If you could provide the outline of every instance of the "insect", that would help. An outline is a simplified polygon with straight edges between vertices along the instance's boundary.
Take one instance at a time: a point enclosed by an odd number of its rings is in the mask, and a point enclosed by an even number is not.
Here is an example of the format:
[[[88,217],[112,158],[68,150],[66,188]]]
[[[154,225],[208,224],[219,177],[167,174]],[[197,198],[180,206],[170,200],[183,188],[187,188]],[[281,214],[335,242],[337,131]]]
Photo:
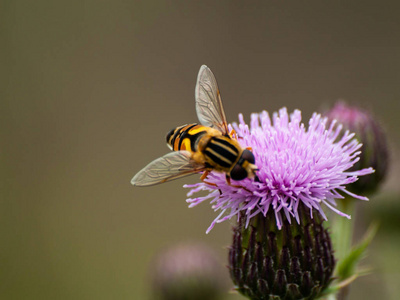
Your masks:
[[[180,126],[170,131],[166,136],[167,144],[173,151],[151,162],[134,176],[130,183],[136,186],[148,186],[161,183],[196,173],[203,172],[201,180],[212,185],[216,184],[206,182],[205,179],[211,170],[225,173],[227,182],[231,186],[230,179],[241,180],[248,178],[254,178],[257,170],[253,153],[248,149],[242,148],[235,138],[233,132],[229,133],[225,115],[223,108],[220,94],[215,77],[209,68],[203,64],[199,71],[195,91],[196,113],[201,124],[191,124]]]

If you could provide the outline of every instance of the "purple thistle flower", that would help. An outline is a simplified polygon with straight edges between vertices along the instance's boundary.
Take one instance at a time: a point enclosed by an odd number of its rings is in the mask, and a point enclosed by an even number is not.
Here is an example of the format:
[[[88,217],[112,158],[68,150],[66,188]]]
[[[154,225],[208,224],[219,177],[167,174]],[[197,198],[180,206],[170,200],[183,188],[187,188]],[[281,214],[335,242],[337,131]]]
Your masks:
[[[213,186],[203,182],[183,187],[192,188],[187,197],[201,191],[208,191],[208,195],[200,197],[187,199],[190,208],[206,200],[211,200],[212,208],[220,213],[207,230],[207,234],[217,224],[235,216],[239,218],[241,212],[246,215],[246,227],[251,218],[260,213],[266,216],[269,209],[273,209],[275,215],[278,229],[282,227],[284,217],[291,223],[292,216],[299,224],[300,220],[298,210],[299,204],[303,203],[310,211],[311,217],[313,209],[318,211],[324,219],[327,219],[322,209],[323,204],[340,215],[350,219],[349,215],[344,214],[335,208],[336,204],[335,199],[344,199],[343,193],[361,200],[368,200],[368,198],[351,193],[346,189],[346,185],[357,181],[359,176],[369,174],[375,171],[371,168],[353,171],[348,171],[359,159],[361,145],[354,137],[354,133],[346,132],[341,134],[342,126],[334,121],[327,125],[327,118],[322,118],[320,114],[314,113],[307,129],[301,121],[301,112],[297,109],[289,116],[286,108],[282,108],[278,113],[274,113],[271,119],[268,113],[264,111],[259,114],[252,114],[250,127],[244,122],[243,115],[239,114],[239,124],[228,125],[236,131],[239,143],[244,147],[251,147],[259,170],[257,174],[258,180],[246,179],[232,184],[245,187],[239,188],[228,185],[224,174],[211,171],[206,180],[217,185]]]

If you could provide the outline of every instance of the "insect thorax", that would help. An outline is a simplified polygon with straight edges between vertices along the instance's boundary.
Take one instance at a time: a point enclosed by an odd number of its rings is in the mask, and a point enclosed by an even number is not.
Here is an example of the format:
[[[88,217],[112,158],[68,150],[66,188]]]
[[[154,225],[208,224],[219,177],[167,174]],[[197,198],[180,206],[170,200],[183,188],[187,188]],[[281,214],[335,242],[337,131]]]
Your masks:
[[[236,140],[234,140],[227,136],[218,136],[214,137],[211,137],[209,141],[203,151],[202,151],[208,164],[214,167],[215,169],[227,172],[235,165],[239,158],[242,151],[239,145]]]

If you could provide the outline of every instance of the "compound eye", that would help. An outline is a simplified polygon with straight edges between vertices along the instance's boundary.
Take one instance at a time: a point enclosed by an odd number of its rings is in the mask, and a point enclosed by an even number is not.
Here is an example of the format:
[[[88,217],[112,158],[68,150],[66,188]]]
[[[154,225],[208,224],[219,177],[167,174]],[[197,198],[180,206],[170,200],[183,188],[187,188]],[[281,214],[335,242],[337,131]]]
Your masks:
[[[245,151],[244,149],[241,157],[245,160],[246,160],[250,163],[253,164],[255,163],[255,159],[253,153],[249,150],[245,149]]]
[[[234,180],[238,180],[236,181],[242,180],[248,177],[247,171],[241,165],[237,164],[233,167],[233,168],[230,173],[230,177]]]

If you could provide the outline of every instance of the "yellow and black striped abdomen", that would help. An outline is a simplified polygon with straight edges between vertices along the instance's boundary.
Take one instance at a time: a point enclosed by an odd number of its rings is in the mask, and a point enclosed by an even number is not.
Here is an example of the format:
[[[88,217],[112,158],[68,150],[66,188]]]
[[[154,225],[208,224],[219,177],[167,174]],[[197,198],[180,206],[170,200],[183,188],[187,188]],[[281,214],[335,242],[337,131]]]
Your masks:
[[[212,137],[207,144],[204,150],[202,151],[206,159],[207,163],[214,167],[215,169],[220,170],[227,172],[231,170],[232,168],[237,162],[242,152],[240,145],[234,140],[227,136],[219,136],[215,137]]]
[[[177,151],[185,150],[193,153],[192,157],[198,164],[203,164],[208,168],[229,173],[238,162],[243,152],[243,150],[236,140],[224,135],[218,130],[198,124],[188,124],[175,128],[168,133],[166,139],[169,146],[172,150]]]
[[[184,125],[176,128],[172,130],[168,133],[166,138],[167,142],[171,149],[175,151],[184,150],[195,152],[197,151],[197,145],[199,140],[202,136],[208,132],[208,127],[196,124],[187,124],[189,125]]]

